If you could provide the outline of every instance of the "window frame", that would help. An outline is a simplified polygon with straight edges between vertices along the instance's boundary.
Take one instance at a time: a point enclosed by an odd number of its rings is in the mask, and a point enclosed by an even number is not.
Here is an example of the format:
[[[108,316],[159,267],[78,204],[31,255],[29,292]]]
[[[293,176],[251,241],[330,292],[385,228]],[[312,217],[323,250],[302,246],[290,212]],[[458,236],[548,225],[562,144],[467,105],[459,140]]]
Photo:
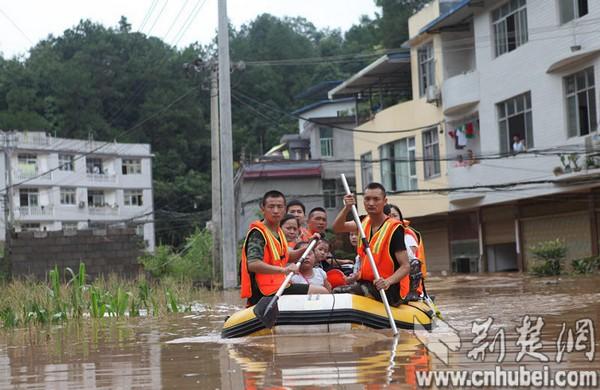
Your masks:
[[[39,196],[39,189],[35,188],[19,188],[19,197],[20,207],[40,207]],[[23,203],[23,199],[27,198],[27,203],[25,206]],[[36,200],[33,203],[32,200]]]
[[[60,205],[75,206],[77,203],[76,190],[75,188],[65,187],[60,187]],[[69,199],[73,200],[71,201],[73,202],[68,202]]]
[[[128,158],[126,159],[122,159],[122,174],[125,175],[138,175],[142,174],[142,166],[141,159]]]
[[[123,201],[124,206],[131,207],[140,207],[144,205],[143,196],[143,190],[139,189],[125,189],[123,195],[124,198]]]
[[[441,176],[440,150],[438,130],[438,127],[433,127],[422,132],[423,152],[423,159],[424,175],[425,179],[429,179]],[[432,139],[427,140],[428,135]]]
[[[321,157],[329,158],[334,157],[334,146],[333,142],[334,136],[332,127],[319,127],[319,137],[320,153]],[[323,136],[323,132],[327,130],[331,132],[331,136],[327,137]],[[324,152],[325,149],[325,154]]]
[[[588,0],[558,0],[558,5],[559,19],[560,25],[563,25],[577,19],[581,18],[589,13],[589,5]],[[564,16],[563,11],[564,4],[568,4],[569,2],[571,5],[572,16]],[[585,9],[586,7],[585,13],[581,13],[581,2],[585,2]],[[566,18],[569,17],[569,19]]]
[[[379,151],[381,163],[380,164],[380,170],[381,180],[385,188],[391,191],[409,191],[418,189],[418,178],[416,168],[416,141],[414,136],[400,139],[380,146]],[[407,164],[406,169],[407,175],[401,175],[398,168],[400,164]],[[396,156],[396,148],[403,148],[407,151],[405,156]],[[399,183],[399,176],[401,179],[401,183]]]
[[[419,96],[423,98],[426,94],[429,87],[435,84],[435,54],[433,48],[433,42],[431,41],[420,46],[417,50],[418,73],[419,79]]]
[[[565,113],[567,132],[567,137],[569,138],[588,135],[598,130],[598,105],[595,84],[595,67],[591,66],[566,76],[563,79],[565,106]],[[581,127],[581,107],[579,103],[581,94],[586,94],[585,98],[588,105],[587,120],[588,127],[587,132],[584,133]],[[570,99],[574,99],[574,103],[575,127],[571,122],[570,103]],[[574,86],[574,90],[569,92],[570,79]],[[582,77],[585,84],[580,89],[579,82]]]
[[[322,182],[323,204],[325,209],[337,209],[337,181],[334,179],[323,179]],[[328,186],[325,186],[327,182]]]
[[[88,190],[87,199],[87,203],[89,208],[98,208],[105,207],[106,203],[106,194],[104,191],[100,190]],[[94,202],[94,198],[97,198],[102,200],[102,201],[98,203]]]
[[[512,140],[510,136],[510,119],[522,114],[524,117],[524,134],[525,146],[529,149],[534,148],[533,123],[533,117],[531,91],[527,91],[523,93],[512,97],[503,101],[496,103],[496,108],[498,119],[498,124],[500,147],[500,153],[512,153]],[[519,112],[519,99],[522,99],[523,110]],[[509,104],[513,105],[512,112],[511,114]],[[506,132],[506,136],[503,138],[504,132]]]
[[[74,155],[70,154],[59,154],[58,157],[59,164],[58,167],[60,171],[74,171]]]
[[[366,187],[365,186],[373,181],[373,173],[372,152],[368,152],[360,155],[361,177],[362,187]],[[369,180],[365,180],[367,175]]]
[[[515,50],[529,41],[527,13],[527,0],[510,0],[491,11],[491,25],[494,43],[494,57],[497,58],[504,54],[511,52]],[[514,17],[513,21],[514,25],[514,37],[509,37],[508,27],[508,23],[510,17]],[[514,38],[514,47],[511,48],[511,38]]]

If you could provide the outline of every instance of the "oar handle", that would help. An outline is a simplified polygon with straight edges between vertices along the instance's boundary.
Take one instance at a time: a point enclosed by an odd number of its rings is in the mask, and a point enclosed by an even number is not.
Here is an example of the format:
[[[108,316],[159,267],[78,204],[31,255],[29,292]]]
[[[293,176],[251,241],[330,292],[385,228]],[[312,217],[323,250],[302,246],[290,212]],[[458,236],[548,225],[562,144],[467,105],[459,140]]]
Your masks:
[[[299,267],[306,258],[310,252],[314,247],[318,241],[315,237],[309,244],[309,245],[303,253],[300,258],[295,264]],[[284,281],[277,291],[275,295],[279,298],[281,296],[284,290],[294,274],[294,272],[289,272],[286,277]]]
[[[352,213],[356,224],[359,230],[362,242],[370,264],[375,280],[379,279],[380,276],[377,268],[368,242],[358,214],[356,206],[352,204]],[[379,289],[380,295],[388,316],[389,322],[394,335],[398,335],[398,332],[392,312],[384,289]],[[346,195],[352,195],[345,175],[342,172],[341,176],[342,182],[346,192]]]

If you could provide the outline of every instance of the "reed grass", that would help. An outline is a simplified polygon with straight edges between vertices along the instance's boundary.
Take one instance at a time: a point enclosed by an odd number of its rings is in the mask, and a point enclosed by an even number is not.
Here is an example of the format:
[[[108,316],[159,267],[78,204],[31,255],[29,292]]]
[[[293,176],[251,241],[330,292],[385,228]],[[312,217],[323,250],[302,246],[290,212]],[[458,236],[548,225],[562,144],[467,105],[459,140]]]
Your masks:
[[[193,302],[204,292],[193,287],[192,282],[188,280],[167,278],[152,282],[147,280],[142,273],[136,280],[125,280],[111,274],[107,279],[101,277],[89,283],[85,265],[81,263],[77,272],[67,267],[62,274],[56,266],[48,272],[48,283],[25,279],[18,279],[0,283],[0,327],[5,328],[23,327],[31,325],[43,325],[59,323],[73,319],[113,317],[117,318],[145,316],[159,316],[191,310],[191,305],[185,306],[181,302]]]

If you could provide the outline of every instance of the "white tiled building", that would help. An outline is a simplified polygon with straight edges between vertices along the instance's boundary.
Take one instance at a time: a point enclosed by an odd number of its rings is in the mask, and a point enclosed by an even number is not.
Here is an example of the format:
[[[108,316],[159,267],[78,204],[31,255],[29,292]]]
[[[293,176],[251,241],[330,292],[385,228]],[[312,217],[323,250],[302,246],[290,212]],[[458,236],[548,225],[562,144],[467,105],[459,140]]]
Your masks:
[[[457,161],[448,163],[448,183],[453,188],[531,182],[537,184],[511,186],[503,190],[479,190],[450,192],[448,221],[451,258],[470,257],[475,268],[492,271],[526,269],[532,258],[528,248],[540,241],[562,238],[567,244],[569,259],[599,254],[599,221],[598,186],[600,182],[600,163],[597,158],[600,142],[598,131],[600,63],[600,1],[594,0],[434,0],[419,14],[431,18],[409,41],[410,47],[424,52],[432,45],[431,56],[419,57],[419,75],[428,74],[427,61],[441,64],[442,74],[425,78],[432,81],[431,89],[440,90],[447,144],[446,156]],[[529,153],[519,153],[514,146],[514,136],[521,140]],[[461,133],[470,132],[469,137],[456,138],[457,130]],[[570,153],[576,162],[567,160]]]
[[[5,204],[12,204],[8,218],[14,220],[15,231],[30,230],[84,229],[91,225],[116,225],[130,223],[137,224],[139,234],[143,236],[148,250],[153,251],[155,243],[153,218],[152,157],[149,144],[128,144],[58,138],[50,136],[43,132],[7,132],[0,135],[3,148],[0,158],[0,185],[3,190],[12,183],[12,202],[9,196]],[[2,213],[0,226],[2,239],[6,228],[6,213]]]

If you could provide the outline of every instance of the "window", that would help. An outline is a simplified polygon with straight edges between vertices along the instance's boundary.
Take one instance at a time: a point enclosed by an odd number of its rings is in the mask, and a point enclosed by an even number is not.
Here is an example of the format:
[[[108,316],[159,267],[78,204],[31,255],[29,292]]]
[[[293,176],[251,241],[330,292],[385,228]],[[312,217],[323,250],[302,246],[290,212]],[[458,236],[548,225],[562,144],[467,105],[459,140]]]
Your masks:
[[[143,191],[141,190],[125,190],[124,193],[124,205],[129,206],[142,206],[143,204]]]
[[[565,78],[565,87],[567,111],[567,126],[568,137],[581,136],[588,134],[596,130],[598,125],[597,120],[594,72],[594,68],[591,67]]]
[[[92,190],[88,190],[88,204],[90,207],[94,207],[96,208],[100,207],[104,207],[106,203],[105,200],[105,196],[103,191]]]
[[[336,199],[336,180],[329,180],[323,180],[323,187],[324,207],[327,209],[337,208]]]
[[[438,133],[437,128],[433,128],[428,130],[423,133],[423,146],[424,166],[425,178],[429,178],[434,177],[440,175],[441,170],[440,167],[440,155]]]
[[[76,203],[76,192],[75,188],[60,188],[60,204],[65,205],[75,205]]]
[[[361,172],[362,188],[373,181],[372,157],[372,156],[372,152],[368,152],[360,156]]]
[[[141,174],[141,160],[137,159],[123,159],[122,164],[122,174],[124,175]]]
[[[27,177],[33,176],[37,174],[37,156],[34,154],[18,154],[18,169],[21,175],[25,175]]]
[[[579,18],[587,14],[588,14],[588,0],[559,0],[560,21],[562,25],[574,19]]]
[[[64,171],[74,171],[74,157],[73,155],[63,154],[59,154],[59,170]]]
[[[21,231],[25,232],[30,231],[41,231],[41,228],[40,223],[25,223],[21,224]]]
[[[39,205],[39,196],[38,189],[28,188],[20,188],[19,191],[20,207],[35,207]]]
[[[495,53],[496,57],[511,51],[524,44],[528,41],[528,30],[527,19],[526,0],[511,0],[500,7],[492,11],[492,20],[495,43]]]
[[[421,97],[425,96],[428,87],[435,84],[435,63],[434,58],[433,43],[429,43],[422,46],[418,49],[419,79],[419,89]]]
[[[320,139],[321,157],[333,157],[333,132],[332,128],[326,127],[319,128],[320,135]]]
[[[76,231],[78,228],[78,223],[76,222],[62,222],[62,230],[67,231]]]
[[[534,147],[533,136],[532,114],[531,105],[531,94],[528,92],[497,104],[498,115],[499,119],[500,143],[500,152],[503,153],[513,152],[513,145],[515,141],[524,141],[523,144],[528,148]]]
[[[101,174],[104,172],[102,159],[96,158],[86,158],[86,172],[89,174]]]
[[[415,137],[410,137],[399,140],[395,142],[383,145],[379,148],[381,161],[381,175],[383,184],[386,190],[395,191],[400,191],[413,190],[418,188],[418,182],[416,174],[416,158]]]

